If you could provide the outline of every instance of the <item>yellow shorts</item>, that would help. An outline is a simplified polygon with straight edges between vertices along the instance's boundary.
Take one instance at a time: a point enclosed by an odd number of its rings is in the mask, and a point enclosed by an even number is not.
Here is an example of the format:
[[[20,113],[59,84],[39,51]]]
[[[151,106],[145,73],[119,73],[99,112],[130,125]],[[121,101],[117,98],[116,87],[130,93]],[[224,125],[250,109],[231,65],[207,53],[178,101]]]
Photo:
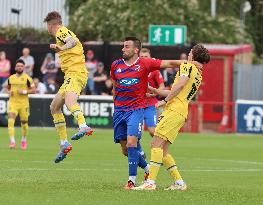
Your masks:
[[[59,93],[64,97],[65,97],[65,93],[69,92],[73,92],[77,94],[78,95],[80,95],[81,91],[85,88],[87,82],[87,78],[88,79],[86,74],[80,75],[69,74],[64,76],[64,82],[60,88],[58,92]]]
[[[15,113],[16,117],[18,114],[20,118],[20,120],[24,121],[28,121],[28,118],[30,114],[29,110],[29,106],[17,105],[10,103],[9,102],[8,109],[8,113]]]
[[[157,126],[155,129],[155,133],[154,135],[159,137],[171,143],[173,143],[177,136],[180,129],[184,124],[185,123],[185,119],[182,115],[175,111],[168,109],[167,109],[159,116]]]

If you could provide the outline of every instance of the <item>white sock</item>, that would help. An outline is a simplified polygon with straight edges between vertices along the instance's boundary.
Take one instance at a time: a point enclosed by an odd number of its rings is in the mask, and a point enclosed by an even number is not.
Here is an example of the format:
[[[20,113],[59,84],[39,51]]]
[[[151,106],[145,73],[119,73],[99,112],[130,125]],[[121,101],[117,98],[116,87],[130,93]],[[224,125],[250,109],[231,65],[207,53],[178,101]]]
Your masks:
[[[145,173],[149,173],[149,169],[150,167],[148,163],[147,165],[144,169]]]
[[[185,184],[183,180],[176,180],[176,182],[175,183],[179,185],[184,185]]]
[[[67,142],[69,141],[65,140],[60,140],[60,145],[63,145]]]
[[[87,127],[87,124],[85,123],[81,124],[80,123],[79,128],[81,128]]]
[[[135,185],[136,177],[137,176],[129,176],[129,180],[133,182]]]
[[[26,141],[26,136],[22,136],[21,141]]]
[[[147,179],[147,183],[151,184],[152,185],[156,184],[155,183],[155,180]]]
[[[15,143],[15,138],[14,137],[10,137],[10,141],[11,143]]]

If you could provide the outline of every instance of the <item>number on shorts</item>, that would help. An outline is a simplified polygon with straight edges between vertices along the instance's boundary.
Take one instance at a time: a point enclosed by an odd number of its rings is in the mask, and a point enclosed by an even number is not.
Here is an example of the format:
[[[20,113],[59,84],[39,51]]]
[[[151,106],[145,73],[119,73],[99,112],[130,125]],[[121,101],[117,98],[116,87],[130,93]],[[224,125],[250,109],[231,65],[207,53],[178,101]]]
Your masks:
[[[70,82],[71,78],[68,78],[66,81],[66,85],[68,85]]]
[[[140,133],[142,130],[142,123],[139,123],[138,130]]]
[[[162,120],[164,116],[162,115],[158,117],[158,123]]]

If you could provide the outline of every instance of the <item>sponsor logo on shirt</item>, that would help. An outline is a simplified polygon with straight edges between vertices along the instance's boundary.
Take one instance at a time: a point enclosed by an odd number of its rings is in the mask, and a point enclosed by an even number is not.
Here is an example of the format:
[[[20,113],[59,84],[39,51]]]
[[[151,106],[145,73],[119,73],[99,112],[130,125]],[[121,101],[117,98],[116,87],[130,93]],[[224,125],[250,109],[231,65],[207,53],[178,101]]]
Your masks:
[[[119,83],[123,86],[129,86],[134,85],[138,83],[139,83],[139,79],[137,78],[123,78],[119,80]]]

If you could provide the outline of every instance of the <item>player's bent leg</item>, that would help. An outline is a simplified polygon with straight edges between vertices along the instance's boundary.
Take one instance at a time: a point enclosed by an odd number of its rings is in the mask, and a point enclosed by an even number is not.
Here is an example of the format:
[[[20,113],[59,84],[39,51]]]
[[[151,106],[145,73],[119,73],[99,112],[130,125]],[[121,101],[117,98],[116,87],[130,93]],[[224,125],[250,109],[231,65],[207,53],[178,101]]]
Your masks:
[[[127,140],[120,140],[121,149],[122,153],[124,156],[128,156],[127,142]]]
[[[68,141],[67,140],[66,124],[64,116],[61,110],[62,107],[64,103],[64,100],[61,94],[59,93],[57,93],[50,106],[51,113],[53,117],[53,121],[58,134],[60,139],[60,151],[57,155],[54,161],[56,163],[58,163],[63,160],[72,149],[72,147]]]
[[[79,127],[79,131],[74,135],[70,138],[73,140],[78,140],[84,136],[87,135],[87,136],[92,135],[93,131],[86,123],[85,118],[78,103],[77,102],[78,96],[79,95],[73,92],[67,92],[65,95],[65,103],[68,108],[74,117],[77,122]]]
[[[138,139],[137,148],[137,149],[140,155],[146,160],[146,155],[142,148],[142,147],[139,140]]]
[[[151,158],[150,163],[149,176],[146,182],[145,182],[141,185],[138,187],[134,189],[138,190],[154,190],[156,189],[156,185],[155,183],[161,164],[162,166],[163,154],[163,147],[166,141],[163,139],[156,136],[154,136],[153,139],[151,146]]]
[[[9,147],[10,149],[14,149],[16,148],[15,137],[15,131],[14,126],[16,117],[16,113],[9,112],[8,115],[8,132],[10,140]]]
[[[131,189],[133,189],[135,187],[135,183],[137,175],[137,168],[138,164],[139,154],[137,150],[137,137],[135,136],[128,136],[127,139],[128,158],[129,170],[129,177],[128,182],[125,186],[124,188],[128,190]]]
[[[149,132],[149,134],[153,137],[154,136],[155,128],[156,127],[149,127],[147,128]]]
[[[145,158],[146,158],[145,154],[142,150],[141,143],[140,145],[140,140],[138,140],[137,145],[137,149],[139,154],[138,157],[139,155],[138,160],[138,166],[143,169],[145,173],[144,176],[144,180],[145,182],[148,178],[149,174],[149,165],[147,163]]]
[[[178,170],[178,168],[174,159],[168,152],[168,148],[170,144],[171,143],[167,141],[163,148],[164,148],[164,151],[163,164],[167,170],[170,174],[170,175],[174,181],[174,183],[169,187],[164,190],[179,190],[183,191],[187,189],[187,186],[183,180]]]
[[[22,134],[21,144],[20,146],[22,150],[26,150],[27,148],[27,142],[26,138],[28,131],[28,121],[26,120],[21,120],[21,128],[22,132],[21,130]]]
[[[57,155],[54,161],[55,163],[59,163],[60,162],[64,159],[65,159],[67,155],[72,149],[72,148],[71,144],[67,141],[65,143],[60,145],[60,149],[61,149],[59,153]]]

